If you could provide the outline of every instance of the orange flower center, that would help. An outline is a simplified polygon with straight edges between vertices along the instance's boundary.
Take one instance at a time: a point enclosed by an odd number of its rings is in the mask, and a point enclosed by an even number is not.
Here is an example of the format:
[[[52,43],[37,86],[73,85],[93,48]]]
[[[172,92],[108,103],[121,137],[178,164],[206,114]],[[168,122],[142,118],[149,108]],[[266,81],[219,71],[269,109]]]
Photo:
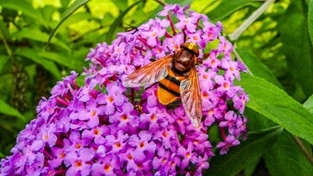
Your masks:
[[[76,161],[75,164],[76,167],[81,167],[82,166],[82,162],[79,160],[80,161]]]
[[[124,115],[121,116],[121,119],[124,121],[128,120],[128,116],[124,114]]]
[[[142,148],[145,146],[144,142],[141,142],[139,146]]]
[[[99,130],[98,129],[94,129],[93,131],[95,135],[98,135],[99,134]]]
[[[79,143],[77,143],[75,147],[76,149],[80,149],[81,148],[81,144]]]
[[[164,131],[162,135],[165,137],[169,136],[168,135],[168,133]]]
[[[166,163],[167,160],[164,158],[162,160],[163,165],[165,163]]]
[[[211,63],[212,66],[214,66],[216,62],[214,61],[216,60],[212,60]]]
[[[191,156],[190,152],[187,152],[186,157],[188,158],[192,157]]]
[[[109,172],[111,168],[112,167],[108,164],[105,164],[104,169],[106,172]]]
[[[229,88],[229,85],[226,83],[224,83],[223,86],[226,90],[227,89]]]
[[[208,113],[210,114],[208,115],[212,115],[214,111],[212,110],[214,109],[210,109]]]
[[[152,115],[151,116],[151,120],[154,121],[156,120],[156,115],[154,114]]]
[[[114,98],[110,96],[108,99],[108,103],[109,101],[110,103],[114,101]]]
[[[65,153],[63,151],[59,156],[60,160],[61,159],[65,157]]]
[[[205,90],[202,94],[203,99],[204,98],[207,98],[209,95]]]
[[[116,148],[120,148],[121,146],[122,145],[118,142],[115,144]]]
[[[131,154],[128,154],[127,157],[128,159],[132,160],[133,158]]]
[[[94,109],[91,113],[91,115],[93,118],[96,114],[96,111]]]

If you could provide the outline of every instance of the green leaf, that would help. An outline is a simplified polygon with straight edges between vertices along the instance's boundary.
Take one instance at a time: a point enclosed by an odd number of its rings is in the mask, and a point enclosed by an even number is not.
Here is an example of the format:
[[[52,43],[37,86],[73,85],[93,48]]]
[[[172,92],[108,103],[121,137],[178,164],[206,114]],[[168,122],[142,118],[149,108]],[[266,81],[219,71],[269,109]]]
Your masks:
[[[210,163],[210,168],[202,175],[208,175],[212,176],[216,175],[218,176],[225,175],[229,176],[236,175],[242,170],[248,166],[253,162],[259,159],[265,151],[267,151],[276,141],[276,140],[280,135],[283,130],[283,128],[275,126],[277,127],[270,128],[266,130],[258,132],[252,132],[248,134],[247,140],[243,142],[238,146],[230,149],[226,155],[220,155],[213,157]]]
[[[249,100],[246,106],[270,119],[280,125],[292,134],[302,138],[313,144],[313,117],[301,104],[296,101],[285,92],[272,84],[261,78],[256,77],[246,74],[241,74],[241,81],[237,83],[244,88],[245,92],[248,92]]]
[[[309,8],[308,13],[308,25],[309,33],[311,41],[311,45],[313,48],[313,1],[311,0],[310,0],[308,10]]]
[[[215,8],[213,10],[206,14],[208,16],[210,20],[215,21],[215,22],[223,19],[231,14],[236,11],[246,6],[256,6],[261,3],[259,3],[254,0],[222,0],[220,4]]]
[[[47,52],[41,52],[43,53],[38,53],[38,55],[48,59],[56,62],[61,65],[63,65],[67,67],[73,69],[77,67],[75,66],[77,62],[78,61],[73,60],[72,57],[65,56],[63,53]]]
[[[0,55],[0,74],[5,64],[9,59],[10,58],[6,55]]]
[[[61,20],[53,30],[50,35],[48,39],[46,49],[50,43],[51,39],[53,38],[55,34],[58,29],[67,18],[71,16],[74,12],[82,6],[89,2],[91,0],[76,0],[62,15],[62,16]]]
[[[47,22],[45,20],[39,11],[33,8],[31,3],[27,2],[29,1],[21,0],[0,0],[0,4],[2,8],[7,8],[12,9],[18,11],[22,11],[23,14],[32,18],[36,21],[37,21],[41,24],[48,26]]]
[[[313,113],[313,95],[311,95],[306,101],[303,105],[312,115]]]
[[[264,156],[265,162],[271,176],[282,176],[280,175],[288,176],[292,176],[299,175],[306,176],[313,175],[313,168],[306,158],[297,144],[293,139],[291,135],[284,131],[272,148],[267,152],[266,152]],[[311,147],[308,144],[307,147]]]
[[[121,10],[119,11],[125,11],[123,10],[127,9],[128,5],[127,7],[127,2],[124,1],[126,0],[113,0],[115,1],[111,1]]]
[[[119,15],[114,21],[111,25],[109,29],[108,34],[106,40],[107,43],[111,43],[114,35],[115,35],[115,30],[116,30],[118,26],[122,24],[123,17],[127,14],[127,12],[133,8],[135,6],[141,2],[143,1],[138,1],[134,3],[121,13]]]
[[[11,116],[13,116],[19,118],[21,120],[26,121],[25,117],[17,110],[11,106],[1,99],[0,100],[0,113],[5,114]]]
[[[25,38],[30,39],[35,41],[44,42],[42,43],[46,42],[49,36],[49,35],[45,33],[40,31],[39,28],[23,28],[22,30],[17,32],[11,35],[19,39]],[[59,46],[68,51],[71,51],[71,48],[66,44],[59,40],[55,38],[54,38],[51,43],[52,43]]]
[[[301,87],[306,97],[310,96],[313,92],[313,73],[312,50],[309,39],[307,26],[306,13],[305,14],[306,9],[305,4],[301,1],[292,1],[285,13],[280,20],[279,27],[281,38],[283,45],[282,49],[285,55],[288,64],[288,68],[291,73],[295,78],[297,82]]]
[[[1,39],[2,37],[6,39],[6,40],[11,38],[10,33],[7,27],[6,28],[6,24],[1,20],[0,21],[0,35]]]
[[[84,86],[85,84],[86,75],[79,75],[75,80],[76,84],[80,87]]]
[[[270,69],[265,65],[250,51],[246,49],[238,48],[235,49],[239,55],[241,59],[245,64],[248,68],[251,73],[255,76],[263,78],[281,88],[283,87],[281,85],[276,78],[272,73]]]
[[[40,56],[43,58],[48,59],[52,61],[54,61],[59,64],[67,67],[71,69],[80,72],[78,71],[83,71],[83,67],[86,66],[88,66],[88,62],[85,61],[85,58],[88,53],[88,49],[87,51],[84,47],[83,49],[79,49],[73,53],[67,54],[63,53],[49,52],[42,52],[38,53],[38,56]]]
[[[60,26],[58,30],[63,30],[63,28],[66,28],[67,29],[71,24],[76,23],[79,21],[84,21],[84,20],[88,21],[89,20],[93,20],[93,18],[91,14],[87,12],[78,12],[76,13],[71,15],[70,19],[69,17],[66,21],[64,21],[62,26]]]
[[[261,130],[275,126],[277,126],[277,124],[276,124],[272,121],[263,115],[253,110],[248,107],[246,107],[245,110],[244,115],[249,119],[247,125],[249,131],[257,131]]]
[[[192,0],[167,0],[166,2],[169,4],[179,4],[181,6],[186,6],[191,4],[192,2]]]
[[[17,55],[19,55],[29,59],[33,61],[38,64],[42,65],[44,68],[55,76],[55,78],[60,79],[61,77],[60,72],[57,67],[55,63],[51,61],[47,60],[42,57],[39,56],[37,52],[37,51],[34,50],[29,48],[20,48],[15,51],[16,56]]]

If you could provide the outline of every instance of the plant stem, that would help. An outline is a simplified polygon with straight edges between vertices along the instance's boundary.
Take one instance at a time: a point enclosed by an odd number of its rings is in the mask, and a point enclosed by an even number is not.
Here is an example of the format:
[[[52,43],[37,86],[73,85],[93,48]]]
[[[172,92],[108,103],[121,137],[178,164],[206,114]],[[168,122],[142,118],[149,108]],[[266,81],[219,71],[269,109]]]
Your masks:
[[[2,36],[4,45],[5,45],[6,51],[9,57],[12,61],[14,60],[12,52],[8,44],[5,36],[1,29],[0,30],[0,36]]]
[[[262,6],[257,9],[245,22],[232,33],[229,36],[230,40],[233,41],[237,40],[244,31],[254,22],[257,18],[263,14],[263,12],[276,0],[266,0],[262,5]]]
[[[310,163],[313,167],[313,158],[302,142],[297,136],[293,135],[292,136],[293,138],[299,146],[302,151],[307,159]]]
[[[233,50],[234,53],[236,58],[242,62],[243,64],[244,62],[236,50],[236,47],[234,47]],[[247,71],[247,73],[250,73],[248,74],[253,75],[253,73],[248,69],[250,68],[246,67]]]

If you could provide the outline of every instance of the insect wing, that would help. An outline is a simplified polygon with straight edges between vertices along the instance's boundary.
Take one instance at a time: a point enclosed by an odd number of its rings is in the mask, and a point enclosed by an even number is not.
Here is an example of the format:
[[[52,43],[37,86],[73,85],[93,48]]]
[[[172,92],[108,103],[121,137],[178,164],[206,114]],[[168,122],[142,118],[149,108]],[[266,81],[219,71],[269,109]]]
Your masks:
[[[190,118],[193,124],[197,127],[200,123],[202,116],[202,105],[200,93],[200,87],[196,69],[194,67],[192,70],[191,68],[189,75],[187,79],[181,81],[180,90],[182,103],[187,114]]]
[[[136,70],[126,77],[123,83],[124,87],[140,87],[148,84],[152,84],[159,81],[167,76],[168,72],[167,69],[173,58],[173,54],[162,58],[147,65],[137,70]]]

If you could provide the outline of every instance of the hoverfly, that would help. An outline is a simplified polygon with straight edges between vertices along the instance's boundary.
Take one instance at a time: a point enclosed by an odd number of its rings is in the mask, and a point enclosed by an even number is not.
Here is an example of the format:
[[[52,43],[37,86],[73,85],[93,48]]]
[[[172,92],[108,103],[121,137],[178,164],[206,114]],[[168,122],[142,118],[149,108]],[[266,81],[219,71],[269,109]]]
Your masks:
[[[123,83],[124,87],[140,87],[145,85],[154,83],[159,82],[158,87],[157,94],[159,102],[164,105],[168,105],[174,101],[180,96],[184,108],[186,113],[189,117],[194,125],[197,127],[201,121],[202,115],[202,107],[199,82],[195,66],[197,62],[197,58],[199,55],[199,51],[194,43],[185,42],[180,46],[180,50],[171,55],[166,56],[147,65],[133,72],[126,77]]]

